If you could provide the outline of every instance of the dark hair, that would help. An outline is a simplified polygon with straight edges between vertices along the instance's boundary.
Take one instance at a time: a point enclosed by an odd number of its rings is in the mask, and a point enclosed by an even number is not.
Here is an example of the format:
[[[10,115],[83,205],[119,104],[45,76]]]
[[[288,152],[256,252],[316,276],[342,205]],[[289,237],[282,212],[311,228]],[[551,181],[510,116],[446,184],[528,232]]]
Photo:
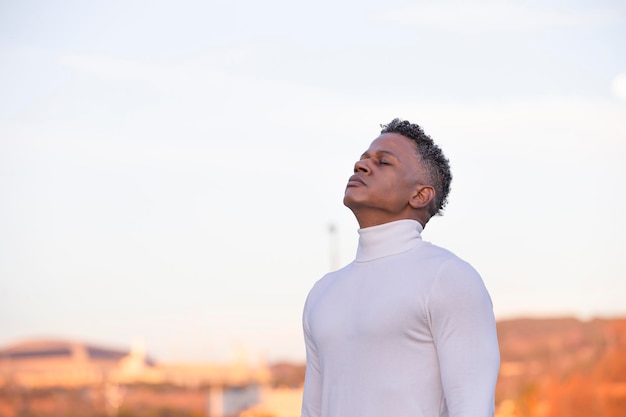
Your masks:
[[[434,142],[431,137],[425,134],[423,130],[419,125],[410,123],[409,121],[396,118],[386,125],[381,125],[381,134],[388,133],[397,133],[413,141],[416,145],[417,154],[421,159],[426,171],[430,185],[435,189],[435,196],[429,208],[428,212],[431,217],[440,214],[447,203],[447,198],[449,193],[452,176],[450,169],[449,162],[439,147]]]

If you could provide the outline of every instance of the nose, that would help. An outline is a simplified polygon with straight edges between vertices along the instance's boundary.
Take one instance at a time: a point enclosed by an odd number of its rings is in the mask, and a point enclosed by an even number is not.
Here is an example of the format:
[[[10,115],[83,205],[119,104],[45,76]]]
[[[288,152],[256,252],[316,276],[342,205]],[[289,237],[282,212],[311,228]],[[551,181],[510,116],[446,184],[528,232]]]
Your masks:
[[[371,170],[366,159],[361,159],[356,162],[354,166],[354,173],[360,172],[368,174]]]

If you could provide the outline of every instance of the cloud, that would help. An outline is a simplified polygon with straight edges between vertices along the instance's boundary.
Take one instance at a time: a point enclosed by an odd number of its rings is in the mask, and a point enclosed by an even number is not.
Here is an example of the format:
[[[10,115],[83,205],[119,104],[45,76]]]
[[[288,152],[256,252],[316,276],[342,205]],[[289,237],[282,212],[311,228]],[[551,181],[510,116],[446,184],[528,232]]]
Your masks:
[[[89,136],[94,143],[89,147],[97,155],[131,161],[140,160],[147,164],[201,162],[211,157],[189,145],[189,149],[173,149],[150,142],[150,154],[143,149],[146,143],[138,142],[136,152],[128,148],[138,138],[162,139],[166,144],[170,138],[193,139],[211,143],[221,149],[244,146],[254,152],[267,147],[294,149],[294,136],[298,143],[308,143],[310,152],[331,147],[337,152],[353,155],[356,140],[372,137],[377,125],[397,117],[406,117],[420,123],[437,137],[472,138],[459,146],[489,145],[534,141],[543,142],[543,146],[559,147],[568,133],[570,138],[594,136],[603,140],[613,149],[623,151],[626,127],[620,102],[572,96],[541,96],[503,100],[484,100],[467,103],[456,101],[435,101],[427,98],[397,97],[390,101],[366,99],[330,89],[325,90],[285,80],[273,80],[226,72],[217,65],[220,55],[207,55],[179,63],[150,62],[95,55],[65,55],[59,59],[64,65],[106,82],[102,88],[110,88],[109,83],[146,82],[159,91],[154,102],[147,105],[142,95],[123,97],[130,110],[138,109],[121,131],[109,132],[107,118],[101,122],[101,129],[94,129],[94,120],[85,117],[83,107],[76,107],[71,119],[51,118],[45,127],[48,132],[55,131],[59,136],[76,137],[79,142]],[[55,97],[50,106],[59,107],[85,103],[86,98]],[[613,81],[613,92],[618,97],[626,97],[626,75],[621,74]],[[126,152],[111,146],[115,143],[108,137],[118,137]],[[102,137],[93,134],[94,130],[100,131]],[[311,115],[315,115],[315,123],[311,123]],[[82,88],[71,94],[81,94]],[[97,97],[97,91],[87,94]]]
[[[453,32],[472,33],[496,31],[514,31],[533,30],[543,28],[560,28],[583,27],[608,23],[616,20],[615,14],[608,11],[583,12],[578,11],[541,9],[527,4],[516,4],[509,2],[493,2],[489,1],[481,3],[430,3],[414,4],[400,8],[387,10],[382,17],[385,22],[407,26],[425,26]]]
[[[129,84],[143,84],[154,89],[156,99],[148,103],[142,91],[132,96],[133,89],[121,88],[129,92],[124,98],[124,106],[134,111],[132,123],[125,127],[125,133],[133,132],[136,136],[220,139],[224,143],[228,137],[234,142],[239,140],[247,142],[249,146],[259,147],[259,138],[266,137],[270,131],[274,141],[279,140],[281,133],[290,132],[284,142],[293,143],[292,132],[297,131],[301,141],[305,135],[318,142],[317,137],[311,127],[311,113],[328,125],[354,129],[354,124],[343,116],[346,108],[351,108],[355,105],[353,97],[328,89],[315,88],[285,79],[273,79],[227,71],[218,64],[222,59],[243,58],[237,52],[229,51],[225,55],[211,54],[178,63],[151,62],[91,54],[69,54],[59,57],[58,61],[60,65],[102,82],[86,84],[96,91],[86,93],[82,87],[72,91],[67,90],[48,105],[58,108],[72,107],[63,114],[71,114],[72,118],[66,122],[73,125],[81,124],[81,115],[85,113],[82,103],[91,103],[91,97],[101,97],[109,91],[117,91],[116,86],[125,87]],[[376,106],[376,117],[370,125],[377,126],[380,106]],[[83,128],[93,130],[94,120],[88,119],[89,125]],[[116,108],[112,117],[120,117],[121,112]],[[101,129],[108,129],[107,120],[101,123]],[[53,123],[59,124],[60,118],[56,116]],[[321,126],[319,130],[330,130]]]
[[[204,89],[219,85],[224,75],[217,71],[214,61],[210,55],[195,59],[174,64],[145,62],[137,60],[131,60],[96,54],[63,54],[57,59],[61,66],[82,72],[102,81],[118,82],[129,81],[149,83],[165,91],[190,90]]]
[[[612,82],[611,89],[614,96],[626,102],[626,73],[621,73],[614,78]]]

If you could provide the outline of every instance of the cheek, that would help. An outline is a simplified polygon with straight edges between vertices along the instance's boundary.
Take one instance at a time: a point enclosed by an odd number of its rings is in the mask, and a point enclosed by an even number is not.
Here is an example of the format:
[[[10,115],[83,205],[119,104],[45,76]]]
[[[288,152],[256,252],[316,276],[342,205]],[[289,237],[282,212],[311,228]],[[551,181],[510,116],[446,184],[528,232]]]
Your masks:
[[[404,178],[400,178],[392,184],[391,182],[389,185],[389,192],[394,195],[396,199],[401,200],[404,202],[408,202],[412,195],[416,185],[412,179]]]
[[[392,182],[390,181],[385,183],[385,185],[380,195],[390,204],[397,205],[402,205],[408,201],[408,194],[406,184],[402,182],[396,181]]]

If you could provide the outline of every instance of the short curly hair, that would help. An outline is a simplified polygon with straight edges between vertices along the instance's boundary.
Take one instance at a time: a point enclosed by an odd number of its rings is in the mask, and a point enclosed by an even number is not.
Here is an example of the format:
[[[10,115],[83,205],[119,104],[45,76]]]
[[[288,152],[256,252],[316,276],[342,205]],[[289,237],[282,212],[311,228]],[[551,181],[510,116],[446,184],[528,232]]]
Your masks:
[[[428,180],[435,191],[435,196],[428,209],[429,216],[441,215],[443,210],[447,203],[447,198],[450,191],[450,185],[452,180],[452,176],[448,160],[439,146],[435,144],[431,137],[424,133],[423,129],[419,125],[411,123],[409,121],[396,118],[386,125],[381,124],[381,134],[388,133],[397,133],[409,139],[415,143],[417,154],[420,158],[427,172]]]

